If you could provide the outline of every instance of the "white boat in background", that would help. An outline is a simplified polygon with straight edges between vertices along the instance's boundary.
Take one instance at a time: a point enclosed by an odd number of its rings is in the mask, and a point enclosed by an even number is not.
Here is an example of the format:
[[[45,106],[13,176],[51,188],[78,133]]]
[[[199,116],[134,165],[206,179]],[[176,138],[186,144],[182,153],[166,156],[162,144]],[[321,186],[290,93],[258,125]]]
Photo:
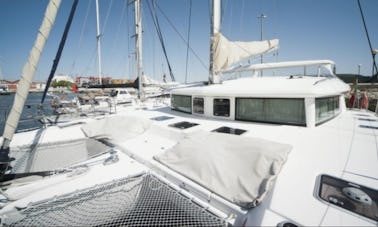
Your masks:
[[[180,86],[181,86],[181,84],[177,82],[167,82],[154,80],[154,79],[145,75],[142,76],[143,79],[141,84],[143,88],[142,87],[143,92],[147,98],[159,96],[168,95],[170,91],[171,90]]]
[[[1,191],[0,216],[2,225],[39,226],[107,226],[124,225],[155,226],[159,225],[196,226],[378,226],[378,133],[378,118],[373,112],[345,108],[345,96],[350,87],[333,75],[333,61],[325,60],[269,63],[233,68],[231,62],[245,58],[244,53],[237,55],[239,43],[227,51],[233,55],[216,55],[211,57],[212,76],[208,85],[172,89],[170,101],[160,98],[148,99],[118,108],[116,114],[79,119],[33,131],[15,134],[12,138],[2,136],[0,143],[9,141],[9,156],[16,159],[3,164],[13,166],[2,176]],[[275,48],[276,42],[265,41],[241,45],[258,55]],[[213,37],[220,37],[220,1],[213,0]],[[227,73],[251,75],[230,80],[221,79]],[[213,53],[218,53],[217,46],[213,43]]]
[[[114,99],[116,104],[127,104],[132,103],[133,99],[133,98],[130,94],[127,89],[123,88],[116,88],[111,90],[109,95]]]

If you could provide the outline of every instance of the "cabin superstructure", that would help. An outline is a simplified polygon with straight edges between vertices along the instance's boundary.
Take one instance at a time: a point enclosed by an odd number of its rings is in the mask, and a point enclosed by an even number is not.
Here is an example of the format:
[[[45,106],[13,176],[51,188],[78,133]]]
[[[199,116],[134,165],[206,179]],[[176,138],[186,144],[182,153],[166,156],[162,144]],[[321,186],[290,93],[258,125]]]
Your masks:
[[[245,71],[252,73],[252,77],[245,77],[233,80],[223,81],[223,83],[197,87],[191,87],[172,91],[171,102],[172,109],[195,115],[220,119],[283,124],[313,127],[331,119],[346,110],[344,94],[350,90],[349,86],[337,78],[332,71],[333,61],[321,60],[319,61],[304,61],[261,64],[254,65],[247,67],[234,69],[233,72],[239,73]],[[302,68],[303,74],[277,74],[277,69],[285,69],[294,68]],[[261,72],[271,70],[275,75],[270,76],[266,73]],[[309,68],[315,69],[315,74],[307,73]]]
[[[0,196],[0,219],[2,225],[13,226],[234,226],[378,226],[378,158],[378,118],[374,113],[360,109],[346,110],[344,95],[350,88],[333,74],[333,62],[328,60],[272,63],[229,68],[239,61],[249,57],[250,53],[261,54],[273,49],[279,44],[273,40],[251,45],[241,42],[233,43],[225,55],[216,55],[226,45],[219,33],[219,42],[211,48],[215,55],[210,85],[174,89],[171,93],[171,104],[163,97],[145,99],[144,92],[140,92],[140,99],[130,105],[120,105],[115,114],[73,119],[64,123],[59,122],[45,128],[15,134],[8,148],[10,169],[2,176]],[[232,73],[233,79],[221,82],[225,73]],[[214,0],[214,9],[220,10],[220,0]],[[140,70],[139,82],[140,86],[144,74]],[[6,141],[8,137],[0,137],[0,144]]]

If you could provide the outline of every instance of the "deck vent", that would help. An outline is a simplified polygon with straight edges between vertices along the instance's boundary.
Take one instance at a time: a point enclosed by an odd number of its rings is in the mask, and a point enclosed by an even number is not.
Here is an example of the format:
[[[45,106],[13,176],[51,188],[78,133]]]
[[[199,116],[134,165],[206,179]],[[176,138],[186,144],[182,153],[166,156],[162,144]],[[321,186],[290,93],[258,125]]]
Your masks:
[[[287,221],[283,221],[285,222],[278,223],[277,226],[278,227],[298,227],[298,225],[292,223]]]
[[[163,121],[171,119],[175,118],[174,117],[164,116],[157,116],[159,117],[149,118],[152,120],[159,121]]]
[[[228,134],[240,135],[246,132],[246,130],[234,128],[230,128],[230,127],[223,126],[223,127],[218,128],[212,131],[213,132],[227,133]]]
[[[194,126],[199,125],[199,124],[191,122],[183,121],[182,122],[174,123],[175,124],[170,124],[169,126],[181,129],[186,129]]]
[[[378,129],[378,127],[376,126],[363,125],[359,125],[359,127],[364,128],[377,129]]]
[[[373,122],[377,122],[378,120],[377,119],[365,118],[358,118],[358,120],[365,121]]]
[[[357,116],[370,117],[370,115],[364,114],[354,114]]]

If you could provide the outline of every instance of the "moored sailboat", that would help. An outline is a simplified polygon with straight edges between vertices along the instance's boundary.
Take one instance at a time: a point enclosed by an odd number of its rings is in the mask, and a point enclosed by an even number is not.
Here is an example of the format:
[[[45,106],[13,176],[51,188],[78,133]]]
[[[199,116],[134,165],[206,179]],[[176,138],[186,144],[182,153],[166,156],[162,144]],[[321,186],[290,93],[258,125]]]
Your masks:
[[[172,90],[170,104],[159,103],[149,106],[148,101],[139,106],[128,106],[118,110],[114,116],[103,116],[96,119],[84,119],[24,134],[16,134],[12,140],[10,157],[20,156],[11,163],[13,175],[3,175],[7,180],[2,183],[2,208],[0,212],[2,224],[25,225],[197,225],[293,226],[298,225],[377,225],[377,152],[376,134],[378,118],[371,112],[360,110],[348,110],[345,106],[344,95],[350,88],[334,76],[332,71],[333,61],[324,60],[278,63],[267,63],[235,68],[213,66],[211,71],[215,74],[207,85]],[[222,81],[222,73],[237,73],[243,71],[250,72],[254,76]],[[302,74],[278,74],[279,67],[286,69],[300,66]],[[220,12],[219,1],[214,1],[215,16]],[[74,147],[67,146],[73,141],[77,142]],[[21,148],[33,148],[22,153]],[[267,71],[274,71],[270,77]],[[312,209],[311,214],[303,212]]]

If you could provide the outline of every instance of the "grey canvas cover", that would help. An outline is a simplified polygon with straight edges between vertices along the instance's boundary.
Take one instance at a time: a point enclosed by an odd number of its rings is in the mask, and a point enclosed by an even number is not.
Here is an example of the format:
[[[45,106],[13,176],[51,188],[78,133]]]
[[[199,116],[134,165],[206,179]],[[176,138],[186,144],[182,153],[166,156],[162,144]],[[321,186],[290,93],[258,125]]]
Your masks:
[[[180,141],[173,148],[162,154],[154,157],[158,161],[173,170],[189,178],[216,194],[238,205],[243,208],[247,209],[258,206],[272,187],[276,178],[287,159],[288,153],[293,149],[291,145],[283,144],[262,139],[212,132],[199,131],[186,136]]]
[[[149,128],[151,124],[151,120],[142,118],[135,116],[111,116],[113,117],[108,117],[88,123],[81,128],[85,135],[90,138],[105,138],[110,139],[116,141],[121,141],[132,138],[135,136],[142,134]]]

